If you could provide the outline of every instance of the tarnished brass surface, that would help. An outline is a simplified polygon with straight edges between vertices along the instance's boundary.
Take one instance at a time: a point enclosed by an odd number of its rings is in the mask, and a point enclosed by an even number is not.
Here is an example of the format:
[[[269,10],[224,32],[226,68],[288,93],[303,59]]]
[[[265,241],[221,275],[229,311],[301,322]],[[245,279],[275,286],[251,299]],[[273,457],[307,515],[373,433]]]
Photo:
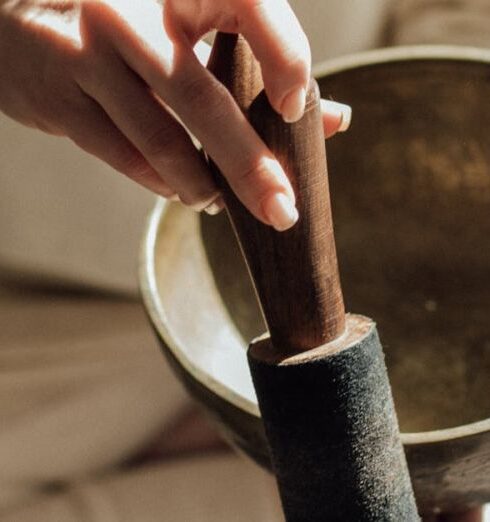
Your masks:
[[[421,510],[449,510],[490,501],[490,137],[490,52],[459,48],[408,48],[367,54],[324,66],[319,79],[322,95],[353,105],[352,129],[327,143],[332,201],[340,270],[347,310],[372,317],[379,325],[410,470]],[[260,462],[267,463],[267,453],[253,393],[246,368],[245,349],[249,340],[265,331],[247,274],[226,218],[197,217],[187,210],[159,204],[149,224],[141,267],[144,297],[154,324],[170,358],[192,393],[219,419],[230,439]]]

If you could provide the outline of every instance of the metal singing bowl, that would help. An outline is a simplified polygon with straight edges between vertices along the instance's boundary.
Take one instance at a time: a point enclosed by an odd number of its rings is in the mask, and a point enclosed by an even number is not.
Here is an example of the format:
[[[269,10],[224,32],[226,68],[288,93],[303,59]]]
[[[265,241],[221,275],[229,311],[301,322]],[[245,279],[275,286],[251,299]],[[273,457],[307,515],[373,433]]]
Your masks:
[[[316,70],[323,97],[350,103],[355,111],[350,131],[327,141],[333,211],[341,276],[348,311],[362,313],[377,320],[384,347],[406,453],[420,511],[452,511],[490,501],[490,52],[469,48],[425,46],[376,51],[329,62]],[[258,462],[267,466],[269,461],[263,429],[246,361],[247,342],[265,330],[243,260],[226,217],[200,216],[181,206],[159,201],[151,216],[145,236],[141,265],[141,283],[144,301],[165,352],[190,393],[208,409],[230,441]]]

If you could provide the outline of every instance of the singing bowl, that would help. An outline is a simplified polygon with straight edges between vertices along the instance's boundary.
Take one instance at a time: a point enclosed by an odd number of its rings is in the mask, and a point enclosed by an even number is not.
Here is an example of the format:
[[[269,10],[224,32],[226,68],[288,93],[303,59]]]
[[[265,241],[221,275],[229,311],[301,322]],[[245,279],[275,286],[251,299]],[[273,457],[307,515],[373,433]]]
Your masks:
[[[455,511],[490,501],[490,52],[468,48],[423,46],[369,52],[324,64],[315,70],[323,96],[353,105],[353,120],[350,130],[327,141],[332,205],[341,276],[347,310],[375,318],[382,338],[404,445],[419,508],[423,512]],[[228,440],[263,466],[269,466],[268,450],[246,359],[248,341],[266,331],[248,274],[226,216],[210,217],[160,200],[151,215],[145,235],[140,269],[142,294],[148,313],[164,350],[176,372],[191,394],[208,409]]]

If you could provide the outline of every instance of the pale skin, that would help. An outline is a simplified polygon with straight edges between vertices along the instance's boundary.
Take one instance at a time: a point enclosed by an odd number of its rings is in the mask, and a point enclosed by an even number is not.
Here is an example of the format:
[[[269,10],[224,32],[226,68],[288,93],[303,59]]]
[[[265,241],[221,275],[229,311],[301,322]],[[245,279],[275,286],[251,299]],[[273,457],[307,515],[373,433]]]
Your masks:
[[[297,219],[294,194],[284,171],[247,122],[231,97],[205,68],[209,49],[200,39],[211,29],[244,34],[261,65],[267,95],[274,109],[290,122],[301,118],[304,106],[304,90],[310,77],[311,57],[307,39],[286,0],[166,0],[164,7],[159,0],[0,0],[0,110],[15,120],[48,133],[69,138],[85,151],[97,157],[141,185],[162,196],[176,198],[197,210],[209,209],[213,211],[222,206],[217,188],[203,159],[187,133],[192,133],[214,160],[239,198],[257,219],[282,231],[291,227]],[[325,137],[347,129],[350,121],[350,108],[342,104],[323,100],[322,107]],[[191,447],[208,447],[215,433],[197,419],[191,419]],[[480,522],[480,510],[455,515],[429,518],[426,521]]]
[[[180,121],[193,134],[216,163],[239,198],[257,219],[280,230],[290,228],[297,218],[294,193],[282,168],[248,123],[230,95],[204,66],[208,50],[200,39],[211,29],[243,33],[261,64],[266,91],[273,107],[289,122],[301,117],[304,105],[304,91],[310,75],[310,52],[307,39],[286,0],[167,0],[163,8],[159,0],[63,0],[0,0],[0,110],[20,122],[52,134],[68,137],[84,150],[96,156],[145,187],[165,197],[178,197],[185,204],[199,210],[221,206],[219,195],[208,168]],[[350,107],[324,100],[322,106],[326,136],[346,128],[350,119]]]

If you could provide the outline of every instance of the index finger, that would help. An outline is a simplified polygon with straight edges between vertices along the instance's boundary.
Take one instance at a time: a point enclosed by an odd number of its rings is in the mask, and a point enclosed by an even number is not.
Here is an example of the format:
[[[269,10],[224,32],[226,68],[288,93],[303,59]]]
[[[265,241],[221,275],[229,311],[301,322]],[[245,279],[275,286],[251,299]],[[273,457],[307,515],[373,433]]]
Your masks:
[[[286,0],[238,0],[243,6],[238,15],[238,30],[247,40],[255,56],[261,65],[262,73],[265,89],[272,107],[288,122],[296,121],[303,115],[307,88],[311,72],[311,53],[307,38],[301,27],[299,22],[289,4]]]

